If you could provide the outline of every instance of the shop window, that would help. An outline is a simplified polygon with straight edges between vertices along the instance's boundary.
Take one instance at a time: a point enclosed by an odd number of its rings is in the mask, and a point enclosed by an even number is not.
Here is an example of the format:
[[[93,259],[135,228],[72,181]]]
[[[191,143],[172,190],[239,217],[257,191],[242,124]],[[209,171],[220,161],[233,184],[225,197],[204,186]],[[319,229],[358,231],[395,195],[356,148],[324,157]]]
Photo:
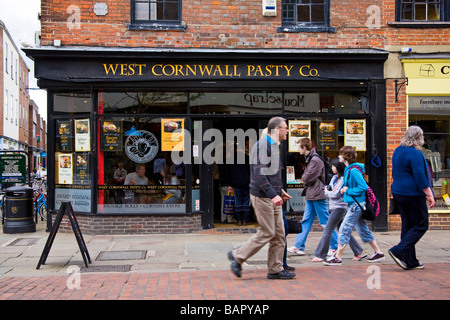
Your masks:
[[[450,21],[450,17],[449,10],[450,0],[396,0],[397,14],[397,21],[404,22],[439,22]]]
[[[181,24],[181,14],[182,4],[181,0],[131,0],[131,22],[128,28],[132,30],[153,29],[158,29],[162,30],[173,29],[185,29],[186,27]]]
[[[123,213],[127,212],[140,213],[186,213],[185,200],[185,164],[172,157],[172,151],[183,151],[185,118],[119,117],[104,117],[99,120],[98,185],[98,213]]]
[[[435,194],[436,206],[429,210],[434,211],[445,210],[443,211],[450,211],[450,200],[447,200],[450,193],[450,97],[442,96],[423,97],[415,96],[408,97],[409,113],[409,121],[410,125],[416,125],[422,128],[424,135],[425,144],[422,150],[427,161],[432,178],[433,190]]]
[[[278,32],[334,32],[334,28],[330,26],[329,10],[330,6],[330,0],[282,0],[282,27],[278,28]]]

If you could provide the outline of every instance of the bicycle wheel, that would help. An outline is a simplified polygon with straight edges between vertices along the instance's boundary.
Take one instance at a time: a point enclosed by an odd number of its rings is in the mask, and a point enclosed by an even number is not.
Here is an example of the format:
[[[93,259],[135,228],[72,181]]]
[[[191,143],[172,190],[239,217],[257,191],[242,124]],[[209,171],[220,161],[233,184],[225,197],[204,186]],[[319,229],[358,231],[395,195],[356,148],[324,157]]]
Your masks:
[[[42,217],[40,218],[46,221],[47,219],[47,207],[46,209],[45,204],[41,203],[43,204],[39,207],[39,215]]]

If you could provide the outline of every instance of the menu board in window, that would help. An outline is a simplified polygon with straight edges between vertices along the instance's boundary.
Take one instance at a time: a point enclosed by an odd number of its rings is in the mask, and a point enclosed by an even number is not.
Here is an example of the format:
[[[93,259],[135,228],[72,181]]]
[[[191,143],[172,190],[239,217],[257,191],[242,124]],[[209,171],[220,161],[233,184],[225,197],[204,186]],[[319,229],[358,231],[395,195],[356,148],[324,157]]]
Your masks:
[[[161,151],[183,151],[184,147],[184,119],[161,119]]]
[[[288,131],[289,141],[289,152],[298,152],[298,141],[302,138],[310,138],[311,136],[311,121],[309,120],[289,120],[288,123],[288,127],[289,133]]]
[[[123,139],[123,134],[122,129],[123,131],[122,121],[102,120],[101,123],[101,151],[122,151],[123,145],[122,141]]]
[[[75,184],[90,184],[89,173],[89,153],[76,153],[75,156]]]
[[[58,154],[58,183],[61,184],[73,184],[73,155],[71,154]]]
[[[80,120],[75,120],[75,151],[80,152],[86,151],[90,151],[90,132],[89,119],[78,119]]]
[[[319,121],[319,131],[318,150],[328,151],[332,151],[337,150],[338,134],[338,122],[334,120],[328,121]]]
[[[344,143],[346,146],[350,146],[354,147],[357,151],[366,151],[366,119],[354,119],[352,120],[344,120]]]
[[[57,120],[56,123],[56,142],[57,150],[61,152],[71,152],[72,150],[72,134],[73,136],[72,121],[70,120]]]

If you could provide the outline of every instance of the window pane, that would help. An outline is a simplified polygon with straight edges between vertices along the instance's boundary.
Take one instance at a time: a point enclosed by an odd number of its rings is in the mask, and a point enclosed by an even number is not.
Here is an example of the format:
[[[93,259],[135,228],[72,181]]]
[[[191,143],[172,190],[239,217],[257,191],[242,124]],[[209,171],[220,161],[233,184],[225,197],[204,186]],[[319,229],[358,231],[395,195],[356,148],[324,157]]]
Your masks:
[[[168,3],[167,5],[166,3],[165,20],[174,20],[178,21],[179,19],[179,14],[178,3]]]
[[[440,8],[439,4],[430,4],[428,8],[428,20],[433,21],[439,21],[440,19]]]
[[[415,6],[415,20],[427,20],[427,16],[426,12],[427,6],[426,4],[420,4],[416,3]]]
[[[149,20],[149,7],[148,3],[136,3],[135,12],[135,14],[136,20]]]
[[[412,11],[413,13],[413,8],[412,4],[404,4],[402,5],[401,20],[406,21],[411,21],[413,20],[413,16]]]
[[[297,9],[297,21],[302,22],[309,22],[311,21],[310,18],[309,6],[298,6]]]
[[[324,14],[324,9],[322,5],[315,5],[311,7],[311,22],[323,22],[325,21]]]

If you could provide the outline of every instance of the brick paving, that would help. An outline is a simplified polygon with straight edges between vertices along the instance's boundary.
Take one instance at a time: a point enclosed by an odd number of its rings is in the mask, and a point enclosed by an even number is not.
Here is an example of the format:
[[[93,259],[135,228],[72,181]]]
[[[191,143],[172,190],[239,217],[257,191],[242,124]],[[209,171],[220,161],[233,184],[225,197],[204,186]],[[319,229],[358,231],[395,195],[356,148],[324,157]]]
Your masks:
[[[0,300],[36,299],[41,300],[140,300],[144,299],[153,300],[336,300],[366,300],[370,299],[393,300],[450,300],[450,264],[430,263],[422,270],[405,271],[394,265],[367,265],[338,266],[332,267],[321,266],[297,268],[297,277],[293,280],[268,280],[264,269],[251,268],[243,270],[243,277],[239,279],[233,276],[229,270],[206,270],[173,272],[125,273],[81,273],[79,290],[67,285],[69,276],[31,276],[3,277],[0,281]]]

